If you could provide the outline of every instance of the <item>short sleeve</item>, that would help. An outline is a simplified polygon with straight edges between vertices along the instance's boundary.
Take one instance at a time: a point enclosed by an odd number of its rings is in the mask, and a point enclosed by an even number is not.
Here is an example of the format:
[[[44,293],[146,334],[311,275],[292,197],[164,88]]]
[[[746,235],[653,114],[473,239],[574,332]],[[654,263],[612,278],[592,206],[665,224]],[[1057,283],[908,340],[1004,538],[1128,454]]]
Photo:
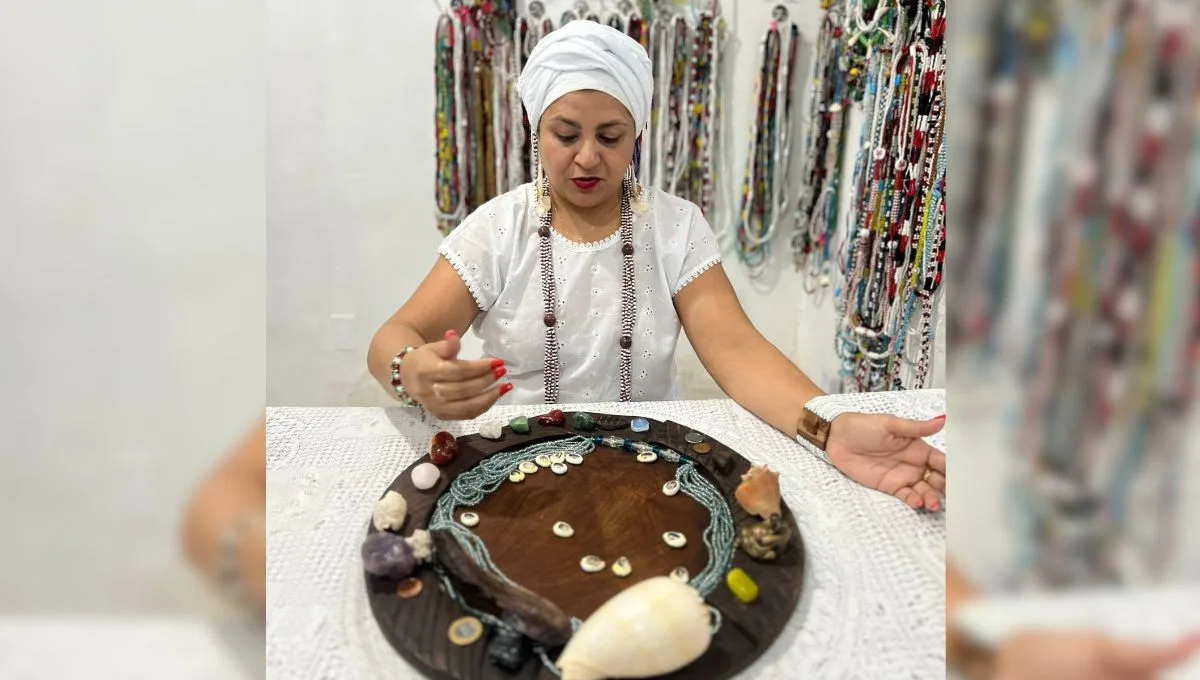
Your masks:
[[[447,260],[459,275],[469,290],[481,312],[486,312],[494,305],[502,290],[506,279],[506,269],[511,258],[516,225],[499,223],[512,217],[511,211],[505,210],[494,200],[482,206],[470,215],[442,241],[437,252]]]
[[[694,280],[706,271],[721,262],[719,246],[718,241],[709,224],[698,207],[689,203],[691,215],[686,228],[686,237],[682,244],[682,262],[677,279],[672,286],[672,298]]]

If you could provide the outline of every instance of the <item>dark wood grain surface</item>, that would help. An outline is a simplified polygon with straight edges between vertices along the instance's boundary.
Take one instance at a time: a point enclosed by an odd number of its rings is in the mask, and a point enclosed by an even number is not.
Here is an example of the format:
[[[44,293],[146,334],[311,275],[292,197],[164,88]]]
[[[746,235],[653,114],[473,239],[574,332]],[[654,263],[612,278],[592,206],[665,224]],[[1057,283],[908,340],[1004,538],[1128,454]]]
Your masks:
[[[568,614],[584,619],[611,596],[644,579],[669,573],[674,567],[685,566],[693,577],[702,571],[708,558],[701,534],[709,522],[709,511],[684,493],[669,497],[662,494],[663,483],[674,478],[675,465],[662,461],[639,464],[631,454],[601,447],[561,477],[544,468],[519,483],[506,483],[473,509],[482,519],[476,529],[497,565],[510,578],[558,605]],[[486,656],[488,637],[472,645],[458,648],[446,638],[450,622],[467,614],[441,590],[432,569],[420,568],[416,574],[425,584],[421,595],[411,599],[398,598],[395,581],[365,574],[370,605],[383,634],[401,656],[427,676],[441,680],[496,680],[507,678],[550,680],[557,677],[533,658],[516,674],[492,666]],[[759,600],[747,606],[736,599],[723,582],[706,600],[721,611],[723,623],[706,653],[690,665],[662,678],[673,680],[725,680],[746,668],[772,644],[796,609],[803,583],[804,545],[786,503],[783,514],[793,529],[792,546],[775,562],[759,564],[735,549],[733,566],[743,568],[760,587]],[[401,493],[409,503],[403,535],[427,526],[434,504],[455,476],[489,455],[577,433],[568,427],[543,427],[530,418],[532,432],[518,435],[505,426],[503,438],[495,442],[473,435],[459,438],[459,456],[443,469],[438,485],[425,492],[414,488],[407,468],[387,489]],[[659,443],[691,456],[727,500],[737,529],[757,521],[742,510],[732,495],[751,463],[705,434],[713,452],[700,456],[683,437],[690,431],[677,423],[652,421],[650,431],[636,434],[627,427],[612,431],[578,432],[585,435],[609,435]],[[609,569],[590,575],[579,568],[579,559],[588,553],[602,557],[609,566],[622,555],[634,566],[632,575],[620,579]],[[713,467],[713,455],[721,451],[733,456],[735,463],[729,475],[722,475]],[[680,531],[689,538],[684,549],[669,548],[661,539],[664,531]],[[494,611],[471,587],[455,583],[465,598],[482,609]],[[550,530],[555,521],[567,521],[577,532],[570,540],[557,537]],[[428,454],[412,465],[428,462]]]

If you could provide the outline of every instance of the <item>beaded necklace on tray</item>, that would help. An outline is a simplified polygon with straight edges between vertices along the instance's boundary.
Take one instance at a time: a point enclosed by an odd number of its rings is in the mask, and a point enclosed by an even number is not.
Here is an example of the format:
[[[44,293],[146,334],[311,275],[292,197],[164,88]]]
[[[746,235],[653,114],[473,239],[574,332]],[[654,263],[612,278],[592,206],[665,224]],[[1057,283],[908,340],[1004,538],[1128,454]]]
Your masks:
[[[751,142],[742,184],[741,205],[736,231],[739,257],[746,266],[751,277],[758,277],[765,267],[770,241],[779,219],[781,194],[786,202],[787,167],[783,161],[790,155],[789,145],[794,66],[799,38],[798,26],[788,21],[786,31],[782,30],[780,24],[788,19],[786,9],[778,6],[761,42],[759,72],[755,86],[756,111],[752,123],[750,136]]]

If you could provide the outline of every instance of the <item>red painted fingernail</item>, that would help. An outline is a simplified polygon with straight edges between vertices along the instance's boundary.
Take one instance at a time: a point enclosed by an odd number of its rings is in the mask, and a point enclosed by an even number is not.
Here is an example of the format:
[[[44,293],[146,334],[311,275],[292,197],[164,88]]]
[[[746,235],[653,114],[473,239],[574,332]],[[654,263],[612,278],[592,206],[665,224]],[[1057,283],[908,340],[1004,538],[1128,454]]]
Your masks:
[[[915,509],[921,509],[924,507],[924,503],[922,500],[918,500],[915,505]]]
[[[939,503],[935,501],[935,502],[931,503],[929,507],[930,511],[937,511],[939,508]]]
[[[507,393],[513,389],[513,385],[510,383],[504,383],[500,388],[500,392],[501,396]]]
[[[495,379],[499,379],[503,377],[503,376],[507,374],[507,369],[502,366],[494,369],[493,371]]]
[[[944,420],[946,419],[946,415],[944,414],[936,417],[932,420]]]
[[[449,330],[445,332],[444,338],[448,340],[452,339],[457,337],[457,333],[453,330]]]
[[[496,369],[503,367],[505,364],[504,360],[500,359],[493,359],[491,362],[491,368]]]

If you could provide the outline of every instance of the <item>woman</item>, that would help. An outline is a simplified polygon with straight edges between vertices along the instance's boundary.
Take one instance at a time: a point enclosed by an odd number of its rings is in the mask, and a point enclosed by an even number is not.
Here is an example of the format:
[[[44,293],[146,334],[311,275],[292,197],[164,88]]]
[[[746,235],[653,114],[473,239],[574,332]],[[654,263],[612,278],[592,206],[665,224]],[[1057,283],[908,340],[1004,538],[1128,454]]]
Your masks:
[[[781,432],[808,440],[844,473],[866,485],[897,496],[913,508],[937,509],[945,486],[944,456],[920,440],[942,428],[943,418],[918,423],[884,415],[844,414],[829,422],[805,408],[823,393],[752,327],[720,263],[717,241],[697,206],[664,192],[640,189],[633,176],[634,151],[649,123],[653,85],[651,62],[641,45],[615,29],[588,21],[574,21],[543,38],[534,49],[517,85],[531,124],[537,178],[533,183],[495,198],[472,213],[441,245],[437,262],[418,290],[372,338],[368,366],[378,381],[408,405],[419,404],[442,420],[478,418],[506,393],[518,404],[681,399],[673,358],[681,323],[704,366],[730,397]],[[459,337],[472,325],[491,359],[461,360]]]

